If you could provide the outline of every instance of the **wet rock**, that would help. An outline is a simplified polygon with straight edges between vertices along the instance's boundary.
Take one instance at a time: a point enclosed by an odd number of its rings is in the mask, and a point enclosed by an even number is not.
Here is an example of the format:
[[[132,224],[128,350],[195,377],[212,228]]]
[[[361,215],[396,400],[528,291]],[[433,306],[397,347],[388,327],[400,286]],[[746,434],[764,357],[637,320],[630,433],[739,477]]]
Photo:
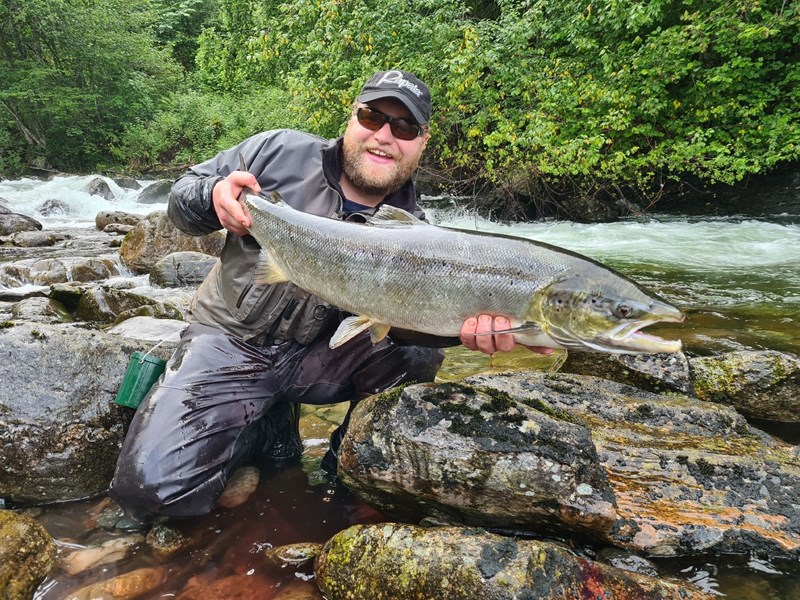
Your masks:
[[[27,231],[42,230],[42,224],[33,218],[14,213],[5,213],[0,215],[0,236],[5,236],[20,232]]]
[[[106,258],[94,258],[90,257],[78,259],[72,262],[70,266],[70,281],[82,282],[101,281],[120,274],[118,266],[113,260]]]
[[[72,281],[83,282],[103,280],[119,274],[119,267],[111,258],[97,257],[66,257],[62,258],[47,258],[36,260],[23,260],[0,267],[3,279],[13,279],[20,285],[29,283],[35,285],[51,285]]]
[[[67,310],[71,313],[77,308],[80,298],[90,286],[76,282],[64,282],[51,285],[49,297],[54,300],[59,302],[65,306]]]
[[[56,561],[56,547],[53,540],[44,528],[33,518],[7,510],[0,510],[0,598],[7,600],[28,600],[32,598],[35,590],[53,567]]]
[[[599,540],[649,556],[671,556],[711,552],[754,553],[791,558],[800,556],[800,451],[753,428],[732,409],[687,397],[655,395],[632,387],[587,376],[531,372],[471,377],[463,385],[435,384],[409,386],[367,399],[356,408],[340,451],[339,476],[346,485],[387,514],[414,521],[430,516],[446,523],[462,523]]]
[[[135,226],[144,216],[141,215],[120,211],[99,211],[95,218],[95,225],[98,230],[104,230],[108,225],[115,224]]]
[[[566,360],[560,368],[559,372],[594,376],[634,386],[640,389],[658,393],[677,392],[691,395],[693,391],[688,361],[684,353],[642,354],[632,355],[569,351]]]
[[[316,581],[324,596],[330,600],[395,600],[399,598],[435,598],[440,600],[474,598],[626,598],[710,600],[711,596],[687,584],[679,584],[625,571],[577,557],[564,546],[547,542],[519,540],[491,534],[479,529],[457,527],[423,528],[401,524],[386,523],[375,525],[357,525],[339,533],[326,543],[315,563]]]
[[[120,187],[126,189],[134,190],[138,190],[142,188],[141,184],[134,178],[129,176],[118,176],[111,179]]]
[[[150,214],[138,223],[131,232],[126,235],[120,248],[120,255],[123,263],[133,270],[142,273],[148,273],[159,260],[174,252],[187,251],[192,251],[214,256],[219,256],[226,236],[221,232],[217,232],[204,236],[191,236],[180,231],[172,225],[165,211],[157,211]]]
[[[14,304],[11,311],[11,316],[15,320],[35,321],[45,323],[68,323],[74,320],[65,306],[56,300],[44,297],[34,297],[21,300],[20,302]]]
[[[0,496],[13,504],[36,504],[81,499],[105,493],[112,474],[132,411],[113,403],[132,352],[152,350],[153,344],[74,326],[11,322],[0,330],[0,434]],[[168,358],[176,344],[168,342],[151,351],[160,358]]]
[[[59,199],[49,199],[44,202],[37,210],[38,213],[44,216],[65,215],[70,213],[71,211],[69,204]]]
[[[76,317],[84,321],[95,322],[117,322],[136,315],[157,317],[172,319],[183,319],[183,314],[180,308],[168,302],[160,302],[144,295],[127,290],[105,285],[101,285],[88,290],[81,296],[76,311]]]
[[[167,204],[173,181],[171,180],[159,180],[147,186],[138,196],[137,201],[141,204]]]
[[[251,575],[232,575],[209,583],[203,579],[193,578],[178,596],[177,600],[208,600],[212,599],[221,600],[257,600],[271,598],[271,589],[273,582],[263,575],[255,574]]]
[[[102,581],[94,583],[67,594],[65,600],[125,600],[142,596],[158,588],[166,580],[166,569],[162,567],[145,567]]]
[[[160,319],[144,316],[137,316],[126,320],[108,329],[108,333],[137,340],[153,342],[158,342],[165,340],[175,343],[180,340],[180,335],[189,324],[185,321],[170,319]]]
[[[322,549],[322,544],[316,543],[296,543],[287,545],[270,548],[264,551],[264,555],[266,564],[273,567],[282,568],[291,568],[293,569],[305,564],[314,559],[319,555]]]
[[[11,244],[17,247],[31,248],[36,247],[50,247],[67,239],[66,235],[50,231],[22,231],[12,235],[8,240]]]
[[[260,478],[260,473],[257,467],[250,466],[237,469],[228,480],[224,490],[216,502],[216,506],[230,509],[245,503],[256,489]]]
[[[656,577],[659,575],[658,570],[653,562],[632,552],[616,548],[603,548],[597,555],[597,560],[605,563],[617,568],[645,575]]]
[[[271,597],[271,600],[325,600],[325,599],[316,584],[310,581],[294,580],[281,587],[275,595]]]
[[[165,287],[195,286],[201,284],[216,263],[217,258],[203,253],[187,251],[172,253],[158,261],[150,272],[149,279],[151,285]]]
[[[60,559],[61,567],[66,573],[72,576],[89,569],[121,560],[126,557],[133,548],[144,541],[144,536],[137,534],[109,539],[100,544],[94,545],[67,553]]]
[[[105,226],[102,230],[105,233],[119,235],[125,235],[134,229],[134,225],[124,225],[116,223],[112,223]]]
[[[179,529],[168,524],[160,523],[153,526],[147,534],[146,540],[156,558],[162,561],[168,560],[175,555],[189,548],[191,544],[191,540]]]
[[[96,195],[100,196],[106,200],[110,201],[114,199],[114,195],[105,179],[101,177],[95,177],[89,182],[88,191],[90,195]]]
[[[29,269],[27,280],[36,285],[49,285],[55,283],[62,283],[69,280],[68,265],[63,261],[56,258],[48,258],[34,262]]]
[[[703,400],[730,405],[748,417],[795,423],[800,422],[800,360],[794,356],[774,351],[738,351],[716,356],[693,358],[690,364],[694,375],[695,394]]]

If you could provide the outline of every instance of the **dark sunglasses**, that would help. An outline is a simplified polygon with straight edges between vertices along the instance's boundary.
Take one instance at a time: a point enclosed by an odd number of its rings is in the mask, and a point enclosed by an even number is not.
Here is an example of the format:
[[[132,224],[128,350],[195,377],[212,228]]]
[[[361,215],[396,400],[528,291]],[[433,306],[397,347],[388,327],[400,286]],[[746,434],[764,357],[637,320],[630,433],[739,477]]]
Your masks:
[[[389,123],[392,134],[397,139],[408,141],[413,140],[423,134],[423,127],[406,119],[392,116],[368,107],[359,107],[356,112],[356,117],[359,124],[367,129],[374,131],[378,131],[387,123]]]

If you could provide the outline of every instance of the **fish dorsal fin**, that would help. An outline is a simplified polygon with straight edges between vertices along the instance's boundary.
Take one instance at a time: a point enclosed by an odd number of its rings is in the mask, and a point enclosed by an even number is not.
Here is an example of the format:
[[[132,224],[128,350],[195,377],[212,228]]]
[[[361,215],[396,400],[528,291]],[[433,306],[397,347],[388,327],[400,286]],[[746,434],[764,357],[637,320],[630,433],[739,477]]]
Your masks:
[[[274,260],[272,256],[267,250],[262,248],[254,273],[254,282],[258,284],[275,284],[289,281],[289,279],[282,269]]]
[[[422,225],[429,225],[412,214],[400,208],[388,205],[382,205],[375,214],[367,219],[367,224],[382,227],[398,227]]]

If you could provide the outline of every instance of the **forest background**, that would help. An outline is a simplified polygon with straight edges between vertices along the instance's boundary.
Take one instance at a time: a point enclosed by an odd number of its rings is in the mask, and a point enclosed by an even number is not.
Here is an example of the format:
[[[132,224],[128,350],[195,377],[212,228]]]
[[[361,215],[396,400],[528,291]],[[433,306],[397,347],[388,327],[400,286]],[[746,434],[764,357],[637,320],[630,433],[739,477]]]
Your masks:
[[[75,0],[0,0],[0,174],[10,178],[34,167],[72,172],[175,172],[263,130],[290,126],[333,138],[341,133],[360,85],[376,70],[403,68],[417,73],[433,91],[432,137],[421,172],[440,189],[457,194],[483,194],[510,216],[529,205],[542,205],[562,197],[653,202],[668,188],[735,183],[798,164],[800,151],[800,2],[783,0],[397,0]]]

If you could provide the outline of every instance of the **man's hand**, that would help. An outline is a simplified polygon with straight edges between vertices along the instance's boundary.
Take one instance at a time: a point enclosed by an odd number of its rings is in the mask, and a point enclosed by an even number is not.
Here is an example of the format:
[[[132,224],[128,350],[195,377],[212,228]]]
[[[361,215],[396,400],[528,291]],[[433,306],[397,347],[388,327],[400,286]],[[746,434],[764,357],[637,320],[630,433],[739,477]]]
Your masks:
[[[513,350],[517,344],[512,333],[485,335],[494,331],[501,331],[509,329],[511,325],[507,317],[500,316],[492,317],[491,315],[483,314],[477,317],[468,319],[463,323],[460,333],[460,338],[463,345],[472,350],[476,350],[491,355],[497,352],[507,352]],[[548,347],[542,347],[524,346],[531,350],[543,354],[551,354],[554,350]]]
[[[225,229],[239,235],[247,235],[251,223],[250,218],[244,211],[238,199],[243,188],[248,187],[257,192],[261,190],[254,175],[245,171],[234,171],[215,185],[212,193],[213,205],[220,222]]]

